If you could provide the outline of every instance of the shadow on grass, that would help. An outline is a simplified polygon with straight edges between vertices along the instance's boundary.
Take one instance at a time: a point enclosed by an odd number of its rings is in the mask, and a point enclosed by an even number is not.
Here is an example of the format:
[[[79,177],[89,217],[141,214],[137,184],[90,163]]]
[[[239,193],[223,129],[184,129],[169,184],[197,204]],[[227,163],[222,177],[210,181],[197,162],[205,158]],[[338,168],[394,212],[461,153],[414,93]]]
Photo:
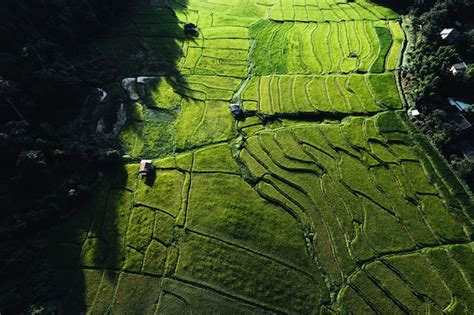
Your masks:
[[[118,16],[115,24],[108,27],[99,38],[88,44],[86,48],[89,54],[83,56],[85,68],[92,66],[85,58],[91,58],[91,54],[103,63],[101,65],[107,73],[108,83],[117,82],[126,77],[149,76],[160,76],[173,78],[170,82],[178,82],[182,85],[186,84],[185,78],[181,75],[177,65],[184,54],[183,47],[185,42],[194,38],[185,35],[184,28],[185,21],[179,21],[178,14],[184,15],[187,5],[187,0],[137,0],[130,3],[128,8]]]
[[[144,183],[148,186],[151,187],[154,185],[156,178],[156,172],[155,170],[151,172],[145,177]]]
[[[102,182],[92,189],[87,201],[81,209],[66,223],[54,229],[48,238],[49,282],[48,291],[37,301],[37,307],[56,310],[65,314],[80,314],[91,312],[101,314],[112,312],[121,271],[126,270],[141,275],[141,269],[131,264],[134,258],[141,254],[127,246],[127,230],[133,207],[133,192],[135,188],[138,166],[134,165],[129,169],[125,166],[114,167],[105,171]],[[173,87],[178,85],[180,89],[187,86],[186,78],[180,74],[177,64],[183,55],[183,43],[188,40],[183,31],[183,25],[174,12],[186,9],[187,1],[152,1],[152,5],[167,2],[167,6],[151,5],[149,1],[132,2],[128,18],[132,21],[119,26],[117,32],[109,33],[96,48],[112,63],[116,63],[117,67],[114,79],[116,81],[124,77],[153,76],[165,78],[166,82]],[[156,178],[156,174],[145,178],[145,184],[152,186]],[[154,88],[156,92],[163,80],[158,80]]]
[[[123,67],[124,71],[116,77],[119,80],[125,77],[144,76],[143,81],[138,79],[137,89],[141,91],[141,101],[146,112],[142,121],[128,121],[121,135],[125,137],[122,142],[124,146],[133,151],[131,156],[145,158],[163,156],[174,152],[174,125],[181,109],[181,100],[189,98],[190,90],[186,76],[189,72],[183,74],[180,67],[189,51],[187,43],[197,43],[198,39],[186,33],[184,28],[187,22],[195,22],[188,19],[197,18],[195,14],[188,15],[186,11],[187,1],[156,0],[151,2],[159,5],[150,6],[146,9],[139,5],[133,4],[133,14],[130,18],[133,22],[133,32],[140,35],[133,39],[139,42],[138,49],[128,59],[129,67]],[[126,70],[132,68],[133,71]]]
[[[93,187],[77,211],[62,224],[52,228],[44,238],[47,242],[44,252],[45,261],[44,265],[37,268],[39,272],[37,283],[44,290],[38,297],[34,309],[39,310],[43,309],[51,311],[51,314],[59,313],[66,314],[83,314],[90,311],[93,306],[96,294],[99,299],[93,309],[94,313],[104,314],[112,306],[114,289],[118,285],[119,271],[123,270],[125,264],[126,252],[126,231],[132,207],[132,194],[129,189],[134,181],[132,177],[136,174],[131,167],[129,172],[124,166],[115,166],[105,171],[103,180]],[[134,165],[137,170],[139,165]]]

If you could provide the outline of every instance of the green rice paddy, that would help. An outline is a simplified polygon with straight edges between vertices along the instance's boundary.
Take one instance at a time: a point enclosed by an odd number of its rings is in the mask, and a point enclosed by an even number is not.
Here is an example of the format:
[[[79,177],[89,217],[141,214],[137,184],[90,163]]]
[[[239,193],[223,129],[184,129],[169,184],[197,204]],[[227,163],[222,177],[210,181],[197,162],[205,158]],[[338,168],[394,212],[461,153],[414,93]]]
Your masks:
[[[106,173],[96,193],[73,221],[56,229],[51,253],[63,253],[56,258],[58,291],[66,313],[115,314],[297,314],[334,313],[433,314],[474,312],[474,253],[473,232],[474,206],[472,196],[422,135],[415,132],[405,114],[398,82],[398,70],[406,38],[397,13],[365,0],[172,0],[139,2],[130,13],[134,30],[140,33],[149,58],[141,66],[131,57],[121,65],[123,76],[153,76],[142,85],[141,99],[129,105],[127,122],[118,137],[133,162]],[[154,171],[148,178],[138,178],[138,163],[141,158],[153,159]],[[229,112],[230,101],[242,102],[247,118],[237,122]],[[182,28],[185,23],[197,23],[199,30],[197,37],[185,37]],[[109,45],[113,50],[121,36],[125,46],[128,42],[123,30]]]

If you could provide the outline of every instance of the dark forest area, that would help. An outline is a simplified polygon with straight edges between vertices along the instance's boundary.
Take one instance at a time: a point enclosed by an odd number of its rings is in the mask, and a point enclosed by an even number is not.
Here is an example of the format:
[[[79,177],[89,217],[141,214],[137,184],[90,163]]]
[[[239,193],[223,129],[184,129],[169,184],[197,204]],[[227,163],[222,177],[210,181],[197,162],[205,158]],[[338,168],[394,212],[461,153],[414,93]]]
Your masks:
[[[83,48],[87,42],[106,30],[123,8],[124,1],[91,0],[71,1],[64,0],[50,1],[8,0],[2,2],[0,9],[1,23],[0,32],[3,42],[0,49],[0,142],[2,173],[0,203],[1,214],[0,235],[4,238],[14,237],[15,233],[36,228],[39,222],[64,211],[72,199],[87,189],[86,185],[94,180],[98,163],[104,163],[117,158],[117,152],[113,150],[114,144],[96,137],[80,119],[84,105],[94,88],[112,79],[113,66],[97,52]],[[77,58],[79,54],[87,55],[87,62]]]
[[[34,284],[47,282],[46,274],[39,274],[35,271],[44,269],[37,255],[43,246],[34,241],[36,234],[62,220],[75,210],[80,200],[99,177],[98,170],[121,159],[114,141],[99,137],[91,124],[83,119],[85,105],[100,97],[96,88],[114,80],[114,65],[97,50],[89,49],[88,43],[112,27],[126,5],[126,1],[96,0],[3,0],[0,5],[0,34],[2,41],[0,48],[0,166],[2,175],[0,179],[0,237],[2,244],[0,251],[0,275],[3,283],[0,294],[0,312],[5,314],[22,312],[38,297],[48,291],[47,286]]]

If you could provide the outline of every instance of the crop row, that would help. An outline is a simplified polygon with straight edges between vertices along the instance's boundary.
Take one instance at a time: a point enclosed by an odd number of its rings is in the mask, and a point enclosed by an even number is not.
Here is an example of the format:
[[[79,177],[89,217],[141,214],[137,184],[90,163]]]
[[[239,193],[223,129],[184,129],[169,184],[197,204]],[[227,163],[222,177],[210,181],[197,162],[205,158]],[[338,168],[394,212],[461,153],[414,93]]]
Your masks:
[[[378,6],[366,4],[360,1],[349,3],[345,3],[341,2],[330,5],[325,5],[323,0],[313,4],[295,4],[291,1],[282,1],[281,4],[272,5],[270,16],[272,20],[316,22],[331,21],[365,20],[397,19],[398,15],[394,12],[388,9]]]
[[[181,281],[177,279],[164,278],[162,284],[162,288],[163,292],[156,310],[156,314],[189,314],[193,310],[200,310],[205,304],[206,312],[213,314],[272,314],[268,312],[257,306],[245,303],[229,296],[225,296],[220,293],[216,292],[210,288],[195,285],[192,283]]]
[[[165,263],[168,251],[167,247],[171,244],[173,237],[174,218],[166,212],[138,205],[142,202],[148,202],[139,196],[141,188],[138,189],[136,205],[132,206],[133,199],[131,193],[127,191],[115,190],[110,191],[105,208],[98,210],[93,222],[91,233],[82,245],[80,260],[81,266],[89,268],[104,268],[134,272],[139,272],[159,276],[163,274],[165,269]],[[174,185],[179,185],[179,182],[174,182],[167,180],[163,181],[162,171],[157,177],[161,186],[154,186],[155,190],[164,192],[174,189]],[[163,205],[174,201],[163,200]],[[161,198],[156,198],[157,202]]]
[[[400,314],[424,312],[454,312],[471,313],[474,308],[473,299],[474,295],[471,285],[474,278],[472,261],[474,254],[471,244],[442,246],[424,250],[420,253],[416,253],[390,256],[379,262],[372,263],[357,273],[340,295],[340,302],[348,309],[366,310],[370,313],[381,313]]]
[[[254,64],[253,75],[282,74],[322,74],[340,72],[344,73],[353,72],[380,72],[397,69],[404,38],[404,34],[397,21],[382,22],[364,21],[351,21],[335,23],[276,23],[269,21],[261,21],[252,26],[250,36],[256,43],[249,60]]]
[[[109,312],[124,312],[138,314],[150,314],[156,309],[155,301],[159,298],[161,289],[160,282],[154,277],[132,273],[103,270],[86,269],[81,271],[81,276],[83,279],[82,286],[83,292],[81,292],[81,287],[76,286],[68,289],[69,295],[68,299],[64,305],[62,310],[68,313],[75,313],[87,306],[87,312],[93,314],[103,314]],[[84,301],[78,302],[78,296],[84,297]]]
[[[301,0],[260,0],[253,2],[238,0],[218,0],[210,2],[205,1],[193,0],[186,1],[180,0],[169,0],[168,6],[179,9],[186,8],[198,11],[202,14],[204,12],[212,12],[218,15],[229,16],[233,16],[241,18],[248,18],[284,20],[319,21],[349,19],[370,19],[374,20],[399,18],[393,10],[377,5],[365,0],[348,1],[344,0],[319,0],[315,1]]]
[[[283,32],[282,36],[290,36],[293,45],[297,39],[301,39],[301,43],[293,46],[296,51],[289,50],[295,63],[288,69],[289,73],[316,73],[360,71],[368,71],[379,55],[383,59],[388,58],[389,64],[385,67],[390,70],[395,68],[398,62],[401,45],[395,45],[389,56],[384,49],[379,49],[380,44],[374,30],[373,23],[381,23],[375,19],[352,19],[346,20],[326,18],[318,22],[337,22],[333,23],[296,23],[301,25],[293,27],[288,31],[285,26],[280,30],[279,23],[270,22],[260,13],[241,16],[231,10],[229,4],[212,4],[221,7],[229,8],[229,15],[219,14],[215,16],[205,8],[199,8],[203,5],[195,3],[197,11],[175,12],[177,16],[169,15],[169,9],[159,8],[151,12],[141,12],[135,13],[133,26],[120,37],[119,45],[127,37],[134,36],[140,39],[146,58],[143,70],[147,72],[165,71],[171,73],[179,71],[184,75],[219,75],[239,77],[245,77],[247,70],[246,62],[249,45],[249,26],[255,23],[259,25],[267,23],[274,24],[274,30],[267,29],[269,36],[274,31]],[[198,23],[200,27],[199,37],[190,40],[183,35],[182,24],[189,22]],[[390,27],[392,36],[399,36],[392,40],[399,44],[404,35],[397,21],[391,20],[383,28],[386,34],[390,33],[386,27]],[[124,64],[124,67],[136,67],[140,65],[130,64]],[[301,6],[307,12],[313,6]],[[354,5],[361,7],[362,3],[350,4],[344,6]],[[114,45],[113,41],[109,40],[107,45]],[[352,53],[358,57],[348,57]],[[325,10],[328,14],[334,10]],[[123,69],[129,73],[131,69]],[[276,54],[278,49],[270,54]],[[319,40],[326,37],[326,41]],[[326,24],[333,25],[329,28]],[[262,42],[260,37],[257,42]],[[259,63],[262,68],[264,63]]]
[[[208,287],[214,291],[223,292],[231,299],[235,296],[269,309],[302,311],[306,312],[316,307],[325,294],[323,281],[312,275],[314,269],[297,222],[284,211],[260,198],[244,180],[237,175],[208,174],[212,172],[238,171],[227,144],[220,144],[196,151],[189,163],[188,154],[156,161],[157,172],[153,179],[132,180],[136,175],[138,164],[131,165],[121,177],[128,181],[113,183],[119,187],[127,187],[127,191],[115,189],[98,206],[91,226],[95,227],[82,245],[80,261],[83,268],[102,269],[106,271],[94,272],[85,280],[88,288],[88,309],[101,310],[108,307],[121,307],[126,310],[139,308],[138,299],[143,301],[143,310],[151,305],[144,299],[149,295],[136,296],[128,289],[122,288],[122,278],[132,278],[143,283],[174,271],[173,262],[177,262],[175,276],[193,286]],[[175,225],[184,206],[190,214],[185,229],[195,229],[211,234],[210,238],[194,233],[181,240],[180,248],[181,256],[177,260],[174,246],[169,247],[176,234]],[[196,172],[191,177],[185,176],[176,167]],[[186,196],[186,178],[190,178],[189,205]],[[117,298],[127,296],[131,303],[123,304]],[[279,276],[270,278],[265,275],[270,272]],[[243,203],[240,197],[243,192],[247,197]],[[247,268],[253,263],[261,269]],[[112,285],[112,276],[117,278]],[[126,273],[111,272],[116,271],[122,270]],[[255,296],[253,292],[262,292]],[[256,273],[262,276],[255,278]]]
[[[281,312],[310,313],[316,309],[319,304],[324,286],[322,280],[316,282],[305,275],[289,269],[282,265],[277,263],[272,260],[255,255],[213,239],[203,237],[193,233],[187,233],[180,244],[180,255],[176,270],[176,278],[196,282],[223,292]]]
[[[146,310],[155,303],[159,290],[137,291],[134,286],[158,282],[158,276],[173,274],[180,287],[186,286],[188,290],[179,290],[171,286],[181,304],[193,307],[192,297],[200,290],[212,290],[217,303],[229,303],[239,309],[248,307],[232,303],[238,301],[254,305],[256,311],[309,312],[328,297],[323,282],[311,266],[309,253],[314,252],[319,265],[336,287],[344,287],[337,299],[341,306],[350,310],[385,311],[408,311],[429,307],[436,309],[462,307],[471,308],[472,249],[468,246],[453,246],[446,253],[437,244],[468,242],[463,224],[449,212],[418,160],[406,130],[395,114],[388,112],[371,119],[355,118],[340,125],[319,125],[301,124],[260,133],[247,139],[241,158],[252,175],[260,179],[255,187],[256,192],[237,175],[238,169],[227,144],[220,144],[156,162],[157,174],[154,182],[136,181],[137,164],[131,165],[113,186],[124,189],[114,189],[98,202],[89,231],[82,245],[80,260],[87,286],[86,302],[90,310],[100,312],[105,309]],[[423,246],[434,247],[429,252],[429,266],[408,255],[394,256],[390,253],[409,252]],[[370,265],[359,270],[358,263],[372,259],[387,254],[388,270]],[[187,207],[188,213],[184,231],[177,232],[175,221]],[[179,258],[175,246],[169,247],[176,233],[180,233]],[[167,309],[166,298],[176,302],[176,298],[161,296],[160,308]],[[313,249],[306,249],[304,236],[312,243]],[[429,296],[429,305],[417,296]],[[108,269],[123,270],[127,273],[112,272]],[[457,297],[457,304],[450,300],[452,295]],[[429,277],[416,276],[428,273]]]
[[[347,75],[315,76],[272,76],[252,77],[243,94],[243,98],[245,109],[251,111],[256,111],[265,115],[284,114],[311,113],[319,112],[328,113],[372,113],[381,111],[385,109],[400,109],[402,106],[394,75],[388,73],[377,75],[361,75],[357,74]]]
[[[179,71],[181,75],[215,75],[239,77],[245,77],[247,68],[247,53],[249,45],[248,26],[258,20],[254,17],[243,18],[230,15],[221,15],[214,17],[213,12],[199,11],[171,11],[175,14],[170,14],[170,10],[166,8],[158,8],[154,10],[135,13],[134,19],[136,30],[132,31],[139,34],[143,37],[144,45],[149,53],[146,58],[156,63],[172,62],[175,69],[171,72]],[[183,29],[184,23],[191,23],[198,24],[200,29],[196,37],[190,38],[185,36]],[[163,72],[162,68],[158,67],[146,72]]]
[[[274,132],[260,132],[248,139],[240,156],[251,173],[260,180],[257,189],[263,197],[277,202],[285,208],[291,209],[303,222],[308,218],[315,233],[314,244],[319,260],[337,285],[353,270],[356,261],[369,259],[377,254],[413,250],[417,244],[432,245],[447,241],[466,241],[463,224],[450,213],[410,147],[398,144],[395,148],[385,142],[370,140],[364,134],[364,121],[358,130],[356,124],[346,128],[335,125],[322,125],[318,128],[304,125],[280,129]],[[364,146],[353,146],[349,139],[358,139]],[[403,156],[409,156],[409,160],[399,160],[398,151]],[[377,162],[379,166],[369,167],[370,159]]]

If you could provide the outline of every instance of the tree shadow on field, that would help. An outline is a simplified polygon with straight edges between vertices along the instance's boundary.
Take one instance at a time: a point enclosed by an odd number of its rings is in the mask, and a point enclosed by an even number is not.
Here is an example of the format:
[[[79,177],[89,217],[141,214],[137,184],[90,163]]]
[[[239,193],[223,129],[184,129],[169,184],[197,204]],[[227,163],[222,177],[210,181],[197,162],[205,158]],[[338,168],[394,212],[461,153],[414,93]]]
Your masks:
[[[42,281],[46,281],[42,294],[38,296],[34,309],[51,311],[51,313],[70,314],[83,314],[92,311],[99,314],[106,313],[108,308],[112,306],[114,288],[118,285],[119,271],[123,270],[126,256],[126,230],[131,212],[133,199],[131,190],[135,181],[133,177],[138,174],[138,165],[134,165],[129,169],[123,166],[115,166],[103,171],[103,179],[92,186],[86,198],[72,216],[68,217],[63,224],[53,227],[45,238],[48,244],[44,255],[47,259],[47,270],[40,269]],[[96,305],[93,303],[97,294],[98,300]]]
[[[190,39],[183,32],[184,21],[180,21],[177,14],[182,14],[187,8],[188,0],[136,0],[130,2],[126,10],[119,15],[113,25],[109,25],[98,38],[86,45],[83,50],[88,52],[82,55],[82,62],[77,63],[83,72],[87,74],[89,68],[99,67],[103,69],[102,79],[99,83],[109,83],[118,82],[125,77],[152,76],[160,76],[172,78],[169,83],[177,82],[181,85],[186,86],[186,79],[179,73],[178,64],[184,53],[183,49],[184,43]]]
[[[138,120],[129,120],[125,126],[123,135],[135,134],[135,137],[125,137],[124,144],[130,148],[139,148],[130,155],[136,157],[163,156],[174,152],[174,126],[182,108],[182,100],[189,98],[192,92],[186,76],[192,74],[193,65],[189,65],[187,57],[193,49],[188,46],[199,46],[197,41],[203,40],[186,34],[185,29],[186,23],[191,22],[196,23],[197,14],[186,11],[187,0],[153,0],[154,6],[148,6],[146,10],[142,6],[133,5],[132,15],[133,27],[135,33],[140,35],[136,37],[140,48],[131,56],[137,56],[139,61],[132,71],[126,71],[117,76],[117,80],[127,77],[143,76],[137,82],[136,86],[140,96],[140,104],[143,105],[144,119]],[[134,145],[136,138],[143,146],[139,147]],[[134,59],[130,58],[132,64]]]
[[[103,170],[103,180],[90,188],[85,201],[71,200],[72,212],[59,213],[57,220],[43,222],[51,229],[41,233],[33,244],[19,241],[2,240],[1,255],[9,258],[1,272],[4,290],[0,292],[0,313],[9,314],[31,313],[26,309],[43,314],[79,314],[91,311],[97,314],[104,314],[110,311],[119,272],[127,267],[123,258],[128,256],[125,245],[126,235],[124,229],[131,211],[131,182],[136,181],[138,166],[134,164],[135,170],[127,170],[125,166],[116,166]],[[77,54],[72,61],[79,74],[94,87],[120,82],[123,77],[156,76],[165,78],[160,84],[169,80],[170,85],[183,87],[187,85],[186,79],[179,71],[178,63],[183,55],[183,43],[191,39],[185,37],[182,24],[176,13],[187,9],[187,0],[159,1],[161,5],[151,5],[149,0],[129,1],[130,7],[90,42],[77,47]],[[22,246],[20,255],[15,253]]]
[[[60,313],[69,314],[82,314],[88,312],[102,314],[113,312],[114,298],[121,271],[125,270],[140,274],[141,270],[129,265],[130,250],[127,246],[127,231],[129,220],[133,207],[133,192],[136,188],[138,169],[138,164],[129,166],[115,166],[103,170],[102,180],[95,186],[90,189],[87,199],[67,222],[52,229],[48,236],[47,254],[50,267],[48,275],[49,284],[47,292],[37,299],[35,307],[56,310]],[[176,15],[176,11],[185,10],[188,2],[184,0],[171,1],[139,0],[131,2],[130,7],[123,18],[104,32],[103,42],[93,44],[106,62],[113,70],[113,75],[109,76],[110,82],[116,82],[125,77],[151,76],[162,77],[172,86],[187,87],[186,78],[181,75],[177,65],[183,54],[183,43],[188,40],[183,31],[183,24]],[[145,180],[145,184],[152,185],[154,180],[153,176]],[[158,80],[154,87],[156,91],[163,80]]]

